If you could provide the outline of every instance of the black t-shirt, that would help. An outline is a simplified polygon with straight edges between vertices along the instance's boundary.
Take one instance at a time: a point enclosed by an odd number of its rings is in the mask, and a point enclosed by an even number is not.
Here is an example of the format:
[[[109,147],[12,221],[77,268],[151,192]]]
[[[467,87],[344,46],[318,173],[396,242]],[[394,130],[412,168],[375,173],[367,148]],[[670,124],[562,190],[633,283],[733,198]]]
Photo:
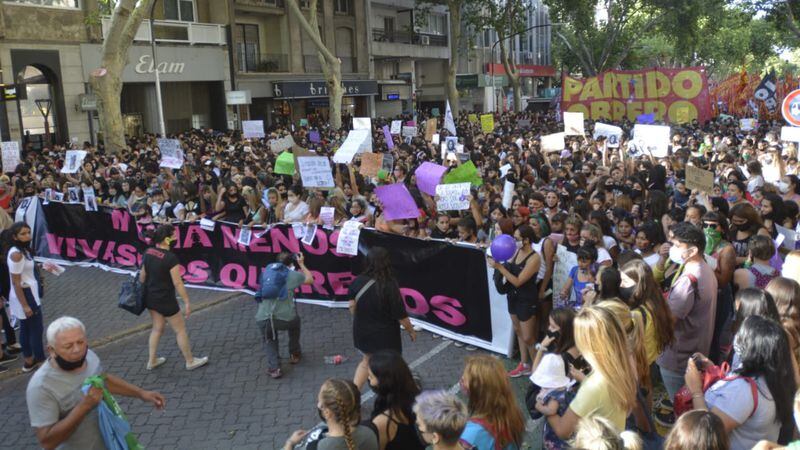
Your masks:
[[[244,219],[245,216],[244,211],[245,202],[241,196],[237,196],[235,201],[231,201],[230,197],[226,197],[224,200],[224,211],[225,213],[224,220],[232,222],[237,222]]]
[[[399,321],[408,316],[397,283],[393,282],[391,286],[382,287],[377,281],[368,290],[363,293],[357,302],[353,323],[354,340],[356,348],[366,353],[371,353],[384,349],[392,349],[398,351],[402,350]],[[364,287],[369,280],[366,276],[360,275],[350,284],[347,299],[355,299],[360,290]]]
[[[146,275],[145,282],[147,303],[175,302],[175,288],[171,277],[170,270],[180,263],[176,255],[170,251],[164,250],[157,248],[149,248],[145,253],[143,260],[143,265]]]

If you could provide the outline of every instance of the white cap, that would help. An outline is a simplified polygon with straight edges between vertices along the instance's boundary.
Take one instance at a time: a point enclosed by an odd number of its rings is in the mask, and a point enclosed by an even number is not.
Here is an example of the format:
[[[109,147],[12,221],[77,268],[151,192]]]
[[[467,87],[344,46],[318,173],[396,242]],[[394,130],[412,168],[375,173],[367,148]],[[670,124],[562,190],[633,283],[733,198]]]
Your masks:
[[[561,355],[552,353],[547,353],[542,358],[540,363],[530,377],[531,382],[543,388],[552,389],[556,389],[570,386],[575,382],[567,376],[564,361]]]

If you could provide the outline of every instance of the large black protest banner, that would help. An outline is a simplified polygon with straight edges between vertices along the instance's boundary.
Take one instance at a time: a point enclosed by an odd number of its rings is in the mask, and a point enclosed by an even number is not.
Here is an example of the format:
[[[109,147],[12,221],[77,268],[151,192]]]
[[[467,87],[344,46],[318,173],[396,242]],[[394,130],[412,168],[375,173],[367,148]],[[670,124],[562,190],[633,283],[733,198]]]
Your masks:
[[[364,255],[370,248],[380,246],[389,250],[409,315],[427,323],[461,336],[471,336],[488,344],[494,340],[486,263],[482,251],[438,241],[426,241],[388,234],[366,229],[361,232],[358,257],[336,254],[336,245],[339,231],[317,228],[315,239],[309,245],[299,242],[290,225],[279,225],[266,230],[254,229],[249,246],[238,245],[240,229],[232,224],[217,222],[213,231],[204,230],[199,223],[175,223],[177,239],[173,250],[179,258],[184,279],[188,285],[253,292],[257,287],[261,269],[274,260],[279,252],[304,253],[307,267],[313,272],[314,284],[303,286],[297,296],[304,299],[341,302],[346,301],[348,287],[362,269]],[[108,208],[95,212],[87,212],[82,205],[51,202],[41,207],[34,230],[37,256],[83,263],[93,263],[101,267],[135,270],[147,245],[143,232],[148,225],[138,225],[128,211]]]

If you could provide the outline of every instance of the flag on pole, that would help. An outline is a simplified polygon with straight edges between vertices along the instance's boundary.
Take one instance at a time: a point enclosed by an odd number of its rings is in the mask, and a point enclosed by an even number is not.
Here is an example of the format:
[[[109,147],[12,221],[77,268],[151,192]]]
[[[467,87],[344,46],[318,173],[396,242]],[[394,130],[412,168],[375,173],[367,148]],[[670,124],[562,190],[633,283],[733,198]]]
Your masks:
[[[446,105],[445,124],[444,122],[445,127],[453,136],[457,135],[454,121],[453,116],[449,102],[449,100],[446,100]]]

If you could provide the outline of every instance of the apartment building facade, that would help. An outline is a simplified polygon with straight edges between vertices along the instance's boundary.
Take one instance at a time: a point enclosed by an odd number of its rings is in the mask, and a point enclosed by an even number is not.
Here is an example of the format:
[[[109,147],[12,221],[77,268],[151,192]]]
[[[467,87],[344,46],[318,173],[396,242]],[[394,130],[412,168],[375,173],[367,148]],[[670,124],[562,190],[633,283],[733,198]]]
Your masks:
[[[90,73],[101,66],[102,43],[110,27],[109,11],[103,11],[97,0],[5,0],[0,3],[0,83],[5,85],[4,101],[0,103],[0,134],[4,140],[15,140],[36,146],[43,146],[48,134],[52,143],[95,141],[101,133],[96,111],[96,100],[89,85]],[[155,70],[160,74],[166,132],[172,133],[195,127],[226,128],[234,123],[231,108],[226,107],[225,92],[231,90],[231,73],[229,68],[227,25],[230,21],[227,9],[214,0],[156,0],[152,11],[153,25],[147,18],[140,27],[128,54],[129,62],[123,73],[122,110],[127,135],[159,131],[157,103],[155,96]],[[156,43],[155,59],[150,44],[151,33]],[[45,112],[47,112],[49,133],[45,133]],[[42,111],[41,104],[51,104],[48,111]]]

